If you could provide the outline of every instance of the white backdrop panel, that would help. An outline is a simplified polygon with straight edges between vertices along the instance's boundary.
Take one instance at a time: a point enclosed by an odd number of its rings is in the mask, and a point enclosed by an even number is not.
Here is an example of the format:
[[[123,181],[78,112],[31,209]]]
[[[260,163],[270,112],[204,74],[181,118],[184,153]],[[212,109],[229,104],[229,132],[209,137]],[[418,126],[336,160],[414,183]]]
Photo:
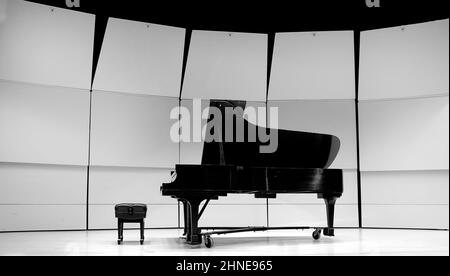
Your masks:
[[[0,208],[0,231],[32,231],[55,230],[86,230],[86,205],[2,205]]]
[[[0,164],[0,204],[16,205],[27,204],[43,205],[42,204],[82,205],[86,204],[87,182],[87,167],[67,166],[30,165],[16,164]]]
[[[421,205],[427,205],[431,204],[442,205],[449,205],[449,171],[406,171],[404,172],[362,172],[362,199],[364,204],[395,204],[406,205],[410,204]]]
[[[267,71],[267,55],[268,39],[267,35],[259,34],[234,33],[203,31],[193,31],[192,35],[185,79],[182,96],[183,99],[221,99],[236,100],[259,101],[266,101]]]
[[[237,227],[260,226],[267,226],[267,205],[212,205],[207,208],[199,222],[199,227]]]
[[[122,202],[137,202],[155,205],[156,204],[169,204],[178,205],[177,201],[169,197],[162,197],[160,190],[162,183],[170,183],[171,178],[170,174],[170,170],[160,169],[154,169],[107,167],[90,167],[90,191],[89,204],[116,204]]]
[[[178,227],[178,205],[149,205],[147,213],[147,218],[145,221],[145,228],[171,228]],[[114,205],[89,205],[89,229],[117,229],[117,220],[115,217],[115,212]],[[131,225],[125,225],[130,228],[135,228],[140,226],[129,224]]]
[[[363,223],[364,227],[379,227],[402,228],[413,228],[436,229],[449,229],[449,205],[363,205]]]
[[[125,20],[110,18],[107,27],[93,86],[95,90],[111,91],[175,97],[179,98],[180,90],[185,38],[185,29]]]
[[[342,31],[340,32],[296,33],[277,33],[275,42],[269,94],[269,100],[279,100],[304,99],[309,100],[314,99],[318,100],[327,99],[355,99],[355,66],[354,35],[353,31]]]
[[[86,89],[90,89],[91,81],[95,21],[95,16],[32,3],[24,1],[7,0],[6,20],[0,22],[0,79],[42,84]]]
[[[199,165],[201,164],[204,145],[203,141],[199,143],[192,140],[189,142],[180,142],[180,164],[188,164]],[[193,101],[191,100],[181,100],[181,108],[185,108],[189,111],[191,123],[190,122],[191,130],[190,136],[192,139],[194,134],[193,123],[194,118]],[[211,105],[209,100],[201,100],[201,112],[207,108]],[[202,127],[208,122],[202,119]]]
[[[448,170],[449,166],[449,97],[438,97],[438,98],[373,102],[360,102],[360,109],[361,167],[363,171],[384,171],[407,170]]]
[[[170,119],[171,110],[179,105],[178,98],[159,97],[94,91],[92,109],[91,156],[91,164],[95,166],[153,167],[158,168],[173,168],[179,159],[179,147],[177,143],[172,142],[170,135],[170,129],[175,122]]]
[[[279,128],[282,129],[336,135],[341,141],[341,148],[338,156],[335,162],[333,163],[332,168],[347,169],[357,169],[356,154],[356,118],[355,105],[354,101],[269,101],[269,108],[274,107],[279,107]]]
[[[327,227],[327,222],[325,202],[322,206],[318,205],[269,205],[269,221],[271,227],[298,226]],[[343,205],[337,204],[335,212],[335,227],[358,227],[358,205]]]
[[[449,90],[449,19],[407,26],[361,32],[360,92],[360,99],[386,99],[448,94]]]
[[[74,89],[22,84],[10,82],[0,81],[0,162],[33,163],[76,165],[87,165],[89,129],[89,105],[90,97],[88,91]]]

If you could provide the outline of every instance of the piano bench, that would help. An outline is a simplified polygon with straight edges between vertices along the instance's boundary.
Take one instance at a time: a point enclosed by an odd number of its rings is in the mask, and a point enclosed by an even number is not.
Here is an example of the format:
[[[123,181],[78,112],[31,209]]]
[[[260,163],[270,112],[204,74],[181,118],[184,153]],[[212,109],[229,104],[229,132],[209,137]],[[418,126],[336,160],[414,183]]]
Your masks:
[[[140,223],[140,233],[141,237],[140,240],[140,244],[143,245],[145,238],[144,234],[145,228],[145,219],[147,215],[147,205],[143,204],[123,203],[124,204],[119,204],[115,206],[115,215],[118,220],[118,243],[119,245],[123,243],[123,239],[124,223]]]

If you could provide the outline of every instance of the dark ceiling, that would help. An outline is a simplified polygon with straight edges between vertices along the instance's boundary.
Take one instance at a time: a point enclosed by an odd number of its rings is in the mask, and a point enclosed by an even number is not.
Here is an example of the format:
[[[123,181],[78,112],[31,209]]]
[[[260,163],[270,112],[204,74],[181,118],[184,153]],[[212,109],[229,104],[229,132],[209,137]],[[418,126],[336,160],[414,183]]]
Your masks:
[[[238,1],[201,0],[179,1],[168,0],[164,1],[129,0],[81,0],[81,7],[74,10],[91,13],[104,17],[114,17],[139,21],[183,27],[190,29],[251,32],[268,33],[290,31],[358,30],[363,30],[417,23],[448,18],[447,0],[429,0],[425,1],[413,0],[381,0],[381,8],[368,8],[365,0],[323,0],[259,1],[244,0]],[[65,0],[30,0],[28,1],[66,8]]]

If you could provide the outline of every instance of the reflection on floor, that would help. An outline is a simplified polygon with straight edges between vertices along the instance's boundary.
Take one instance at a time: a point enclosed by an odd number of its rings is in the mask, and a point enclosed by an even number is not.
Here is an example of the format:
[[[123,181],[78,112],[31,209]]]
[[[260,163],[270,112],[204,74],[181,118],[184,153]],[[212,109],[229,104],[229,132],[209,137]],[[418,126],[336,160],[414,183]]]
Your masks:
[[[139,245],[139,235],[137,231],[125,231],[125,243],[119,247],[116,243],[116,231],[26,233],[10,233],[0,234],[0,255],[120,255],[142,255],[149,256],[156,255],[171,256],[188,255],[192,256],[219,255],[269,256],[276,255],[312,255],[316,256],[339,255],[449,255],[449,232],[445,231],[378,230],[338,230],[334,239],[325,237],[318,241],[314,241],[311,236],[311,231],[291,231],[260,233],[253,233],[215,237],[215,247],[207,250],[203,245],[194,247],[186,245],[178,238],[182,231],[176,230],[147,230],[146,234],[147,240],[144,246]]]

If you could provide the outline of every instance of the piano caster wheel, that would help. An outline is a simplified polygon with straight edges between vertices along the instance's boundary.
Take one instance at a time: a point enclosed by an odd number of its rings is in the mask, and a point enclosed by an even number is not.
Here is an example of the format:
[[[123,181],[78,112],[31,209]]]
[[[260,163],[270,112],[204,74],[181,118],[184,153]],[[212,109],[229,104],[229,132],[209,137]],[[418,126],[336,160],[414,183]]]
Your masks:
[[[320,240],[322,234],[322,230],[318,229],[314,231],[312,235],[313,239],[317,241],[318,240]]]
[[[205,246],[208,248],[212,248],[214,246],[214,242],[212,238],[210,236],[206,236],[205,239]]]
[[[140,240],[140,245],[144,245],[144,240]]]
[[[118,241],[117,239],[117,244],[120,245],[123,243],[123,240],[119,239]]]

